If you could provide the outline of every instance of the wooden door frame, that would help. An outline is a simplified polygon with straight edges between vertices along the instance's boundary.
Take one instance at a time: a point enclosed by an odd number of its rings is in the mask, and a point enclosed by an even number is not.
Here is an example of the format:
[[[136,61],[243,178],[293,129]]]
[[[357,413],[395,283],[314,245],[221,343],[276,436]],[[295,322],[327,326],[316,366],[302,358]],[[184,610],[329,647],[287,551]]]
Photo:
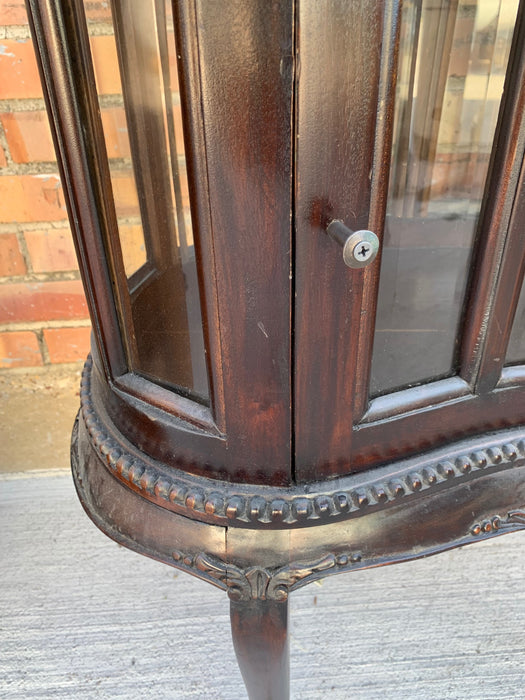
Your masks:
[[[301,110],[306,108],[310,79],[303,71],[297,88],[299,144],[297,162],[296,281],[295,478],[300,482],[349,473],[420,453],[463,437],[522,423],[525,418],[525,399],[519,388],[523,383],[516,368],[504,368],[505,353],[524,275],[525,253],[520,232],[525,224],[523,159],[525,151],[525,126],[523,122],[525,91],[525,4],[520,2],[482,211],[479,219],[475,257],[464,307],[468,312],[460,346],[457,375],[368,400],[380,261],[363,270],[345,270],[338,250],[324,232],[328,221],[336,218],[344,220],[349,228],[370,228],[382,239],[390,161],[395,66],[397,58],[401,3],[386,3],[384,19],[366,27],[371,46],[382,46],[381,60],[374,63],[374,51],[360,45],[359,35],[351,34],[361,51],[338,67],[328,89],[339,90],[334,100],[327,91],[322,133],[312,149],[310,139],[304,137]],[[343,157],[361,134],[359,158],[351,158],[345,171],[331,166],[322,154],[336,143]],[[363,74],[380,86],[375,104],[370,104],[366,95],[358,104],[347,85],[355,85]],[[358,186],[347,182],[357,174],[360,162],[368,163],[371,173],[370,188],[355,199]],[[328,51],[316,56],[319,75],[327,74],[337,55]],[[354,126],[357,118],[375,128],[375,141],[372,146]],[[320,37],[309,37],[303,26],[299,54],[307,53]],[[351,31],[342,26],[342,38],[350,41]],[[360,176],[367,182],[369,171],[364,167]]]

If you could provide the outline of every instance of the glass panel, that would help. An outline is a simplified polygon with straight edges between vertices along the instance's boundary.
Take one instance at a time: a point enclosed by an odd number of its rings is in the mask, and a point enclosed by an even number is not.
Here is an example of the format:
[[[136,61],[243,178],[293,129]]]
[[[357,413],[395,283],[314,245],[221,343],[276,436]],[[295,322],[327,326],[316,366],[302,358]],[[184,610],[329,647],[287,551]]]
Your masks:
[[[454,374],[456,347],[473,245],[504,82],[518,0],[404,0],[391,167],[371,379],[371,395],[375,395]]]
[[[146,263],[147,259],[143,228],[141,222],[138,196],[131,159],[131,149],[122,94],[123,90],[118,67],[117,51],[109,4],[103,1],[97,2],[85,0],[85,7],[88,23],[92,56],[107,152],[111,175],[113,191],[119,226],[120,241],[126,274],[130,276]]]
[[[506,364],[525,364],[525,285],[521,291],[513,324],[506,357]]]
[[[123,266],[126,274],[133,328],[127,329],[131,369],[155,381],[205,402],[208,396],[208,387],[198,285],[184,148],[181,107],[177,73],[177,57],[170,0],[112,0],[109,11],[106,3],[96,3],[86,0],[85,4],[107,152],[109,158]]]

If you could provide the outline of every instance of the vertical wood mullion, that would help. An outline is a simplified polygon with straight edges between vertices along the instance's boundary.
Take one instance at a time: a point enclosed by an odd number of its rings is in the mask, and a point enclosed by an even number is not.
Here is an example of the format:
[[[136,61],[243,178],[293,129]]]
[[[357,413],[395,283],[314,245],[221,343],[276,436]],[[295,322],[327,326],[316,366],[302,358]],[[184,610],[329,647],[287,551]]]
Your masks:
[[[383,237],[388,196],[393,129],[396,83],[401,19],[402,1],[386,3],[383,28],[382,53],[378,99],[378,112],[375,132],[373,166],[370,198],[369,229],[375,232],[382,242]],[[369,388],[379,283],[380,260],[373,267],[364,269],[363,308],[366,312],[362,317],[359,330],[356,368],[361,380],[355,387],[353,415],[353,422],[358,423],[368,408],[369,402]]]
[[[513,323],[525,274],[525,242],[524,238],[525,222],[525,170],[522,163],[517,195],[514,202],[498,276],[497,285],[491,310],[484,350],[480,364],[476,386],[476,392],[481,395],[495,388],[501,377]]]
[[[83,5],[80,1],[72,3],[54,0],[28,0],[29,17],[48,111],[51,116],[51,126],[55,148],[60,155],[58,162],[81,273],[97,344],[107,378],[116,377],[127,371],[127,359],[121,336],[130,322],[131,316],[128,294],[123,291],[125,284],[124,269],[118,239],[118,230],[108,162],[96,91]],[[132,339],[127,348],[128,354],[134,355]],[[116,290],[112,284],[112,278],[117,280]]]
[[[201,89],[199,100],[209,201],[209,228],[201,242],[201,248],[207,244],[213,248],[213,271],[217,292],[220,345],[212,362],[221,364],[224,396],[224,422],[229,455],[235,470],[247,480],[260,483],[287,484],[291,479],[291,329],[290,325],[291,281],[292,118],[294,71],[293,40],[293,1],[230,0],[227,4],[208,1],[192,3],[196,20],[190,29],[197,34],[197,54]],[[178,2],[179,12],[186,11],[181,7],[190,3]]]
[[[215,423],[220,432],[226,433],[226,415],[220,334],[219,305],[214,247],[209,196],[209,179],[206,158],[206,148],[203,123],[202,92],[198,41],[195,30],[197,23],[195,3],[184,0],[172,0],[175,40],[177,49],[179,86],[184,134],[184,143],[192,225],[200,292],[201,309],[208,375],[211,407]]]
[[[504,88],[502,105],[492,151],[491,162],[485,188],[485,196],[478,226],[477,245],[478,252],[466,305],[465,325],[460,348],[460,376],[468,382],[476,393],[482,394],[491,391],[499,381],[519,295],[525,262],[525,247],[523,243],[524,202],[522,164],[525,151],[525,2],[521,1],[519,8]]]
[[[348,470],[352,441],[353,408],[356,403],[361,411],[366,399],[369,360],[366,349],[372,335],[374,309],[368,292],[376,285],[378,261],[369,269],[351,270],[345,266],[340,248],[327,236],[326,227],[332,219],[340,219],[352,231],[379,224],[381,205],[379,201],[371,218],[371,178],[381,147],[375,148],[384,13],[387,3],[367,0],[357,3],[332,0],[322,3],[298,2],[298,56],[299,72],[296,103],[295,212],[295,383],[294,390],[296,479],[307,480],[333,475]],[[323,8],[323,20],[319,21],[320,4]]]

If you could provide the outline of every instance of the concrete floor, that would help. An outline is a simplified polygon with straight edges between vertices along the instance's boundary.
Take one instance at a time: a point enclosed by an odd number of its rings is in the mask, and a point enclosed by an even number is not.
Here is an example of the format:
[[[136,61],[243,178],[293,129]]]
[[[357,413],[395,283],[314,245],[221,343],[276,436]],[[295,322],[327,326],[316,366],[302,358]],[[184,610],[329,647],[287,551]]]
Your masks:
[[[51,469],[67,465],[69,461],[69,444],[73,422],[80,403],[79,394],[81,364],[46,367],[23,371],[12,370],[0,372],[0,472],[16,472],[39,469]]]
[[[105,537],[90,522],[79,505],[68,472],[59,470],[45,474],[2,475],[0,482],[0,695],[1,699],[65,698],[79,700],[98,698],[134,700],[180,698],[216,698],[232,700],[246,697],[230,643],[227,595],[208,584],[122,548]],[[497,700],[525,698],[525,533],[516,533],[416,562],[328,578],[291,595],[292,698],[307,700],[433,699]]]
[[[79,366],[26,375],[0,374],[0,576],[0,696],[1,700],[121,698],[127,700],[206,698],[234,700],[246,697],[231,645],[227,595],[208,584],[129,551],[110,541],[91,524],[79,505],[68,470],[70,429],[78,406]],[[493,700],[525,698],[525,540],[524,531],[416,562],[330,578],[297,591],[291,597],[291,654],[292,698],[304,700],[441,699]]]

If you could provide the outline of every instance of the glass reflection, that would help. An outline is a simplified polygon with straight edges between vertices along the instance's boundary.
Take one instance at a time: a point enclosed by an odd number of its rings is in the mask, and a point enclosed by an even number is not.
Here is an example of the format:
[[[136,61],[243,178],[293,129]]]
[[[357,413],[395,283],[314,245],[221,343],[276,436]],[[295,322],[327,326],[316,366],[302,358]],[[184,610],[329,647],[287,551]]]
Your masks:
[[[177,58],[171,4],[165,0],[111,0],[111,4],[89,2],[85,3],[107,152],[109,159],[123,265],[126,275],[133,328],[126,329],[130,369],[155,381],[206,403],[208,395],[208,387],[197,275],[184,147],[181,105],[177,73]]]
[[[391,168],[371,378],[371,396],[453,374],[457,340],[472,250],[503,88],[518,0],[405,0],[403,8]]]
[[[525,364],[525,287],[522,287],[514,319],[510,338],[506,356],[506,364]]]

